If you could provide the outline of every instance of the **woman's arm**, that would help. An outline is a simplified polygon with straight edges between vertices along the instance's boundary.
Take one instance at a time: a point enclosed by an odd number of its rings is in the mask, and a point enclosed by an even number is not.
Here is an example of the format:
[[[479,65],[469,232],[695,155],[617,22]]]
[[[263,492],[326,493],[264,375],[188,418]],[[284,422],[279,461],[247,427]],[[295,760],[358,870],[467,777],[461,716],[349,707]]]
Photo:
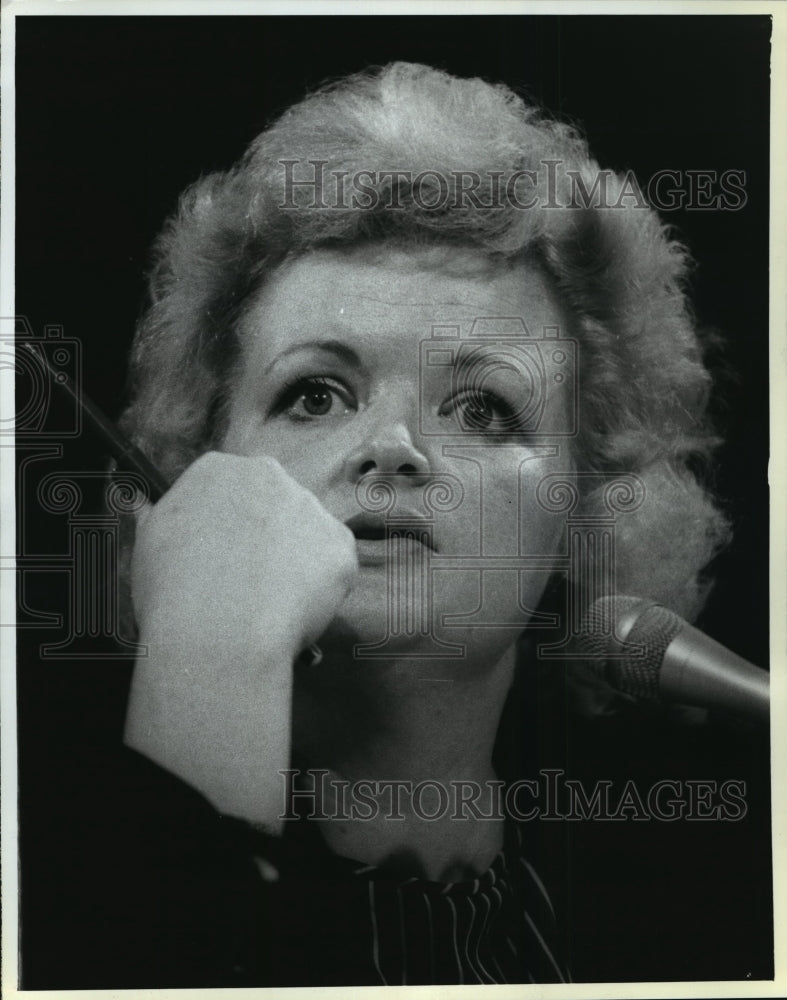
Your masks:
[[[273,832],[280,831],[283,806],[280,771],[290,765],[292,668],[296,654],[325,630],[352,585],[357,569],[353,535],[272,459],[209,453],[194,463],[163,498],[139,520],[132,572],[135,611],[147,656],[138,659],[133,676],[124,742],[195,787],[222,813],[237,816]]]

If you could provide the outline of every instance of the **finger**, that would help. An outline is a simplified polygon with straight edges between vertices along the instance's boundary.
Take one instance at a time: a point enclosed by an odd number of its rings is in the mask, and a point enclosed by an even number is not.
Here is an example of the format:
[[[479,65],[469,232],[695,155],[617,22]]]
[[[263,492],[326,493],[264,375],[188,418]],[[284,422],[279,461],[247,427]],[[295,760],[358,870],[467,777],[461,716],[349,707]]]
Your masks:
[[[134,513],[136,527],[141,528],[145,523],[152,511],[153,505],[149,499],[145,499],[140,502]],[[138,494],[138,499],[140,499],[140,494]]]

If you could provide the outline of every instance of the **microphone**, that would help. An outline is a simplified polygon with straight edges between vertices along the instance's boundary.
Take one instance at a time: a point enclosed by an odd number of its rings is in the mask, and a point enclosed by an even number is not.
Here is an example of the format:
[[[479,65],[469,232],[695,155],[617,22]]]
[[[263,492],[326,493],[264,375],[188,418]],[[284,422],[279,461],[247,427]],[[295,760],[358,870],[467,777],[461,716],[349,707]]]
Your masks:
[[[638,699],[660,700],[726,711],[766,725],[769,718],[769,674],[740,657],[683,620],[673,612],[653,601],[617,595],[596,600],[584,616],[580,625],[579,652],[590,660],[596,672],[614,688]]]

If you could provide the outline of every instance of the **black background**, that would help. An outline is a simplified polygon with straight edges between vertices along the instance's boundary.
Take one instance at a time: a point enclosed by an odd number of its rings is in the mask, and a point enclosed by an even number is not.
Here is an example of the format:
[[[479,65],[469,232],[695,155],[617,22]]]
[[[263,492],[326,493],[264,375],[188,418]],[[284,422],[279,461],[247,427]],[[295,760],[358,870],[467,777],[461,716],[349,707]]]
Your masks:
[[[716,483],[736,525],[736,540],[717,562],[717,585],[699,624],[714,637],[760,665],[768,665],[767,595],[769,18],[763,17],[366,16],[354,17],[17,17],[16,22],[16,183],[17,187],[16,312],[27,317],[36,335],[53,323],[83,344],[83,387],[114,417],[122,409],[126,357],[143,295],[148,247],[181,190],[201,173],[228,167],[271,118],[323,80],[396,59],[430,63],[454,73],[504,81],[584,129],[602,166],[634,170],[644,180],[659,170],[745,170],[747,203],[740,211],[677,211],[666,213],[698,261],[692,288],[698,320],[724,333],[727,374],[712,403],[724,439]],[[720,725],[701,730],[647,718],[605,726],[580,724],[552,739],[573,775],[738,778],[748,781],[749,815],[737,824],[588,824],[563,831],[559,858],[577,980],[764,978],[771,972],[767,749],[759,737]],[[61,636],[33,628],[21,630],[19,686],[22,848],[32,860],[47,820],[46,794],[63,753],[118,731],[129,664],[38,663],[38,645]],[[28,496],[21,498],[40,552],[62,552],[63,525]],[[25,582],[25,601],[35,609],[57,610],[65,599],[56,579],[37,573]],[[103,460],[95,441],[85,436],[64,446],[65,468],[100,468]],[[28,949],[26,962],[46,962]]]

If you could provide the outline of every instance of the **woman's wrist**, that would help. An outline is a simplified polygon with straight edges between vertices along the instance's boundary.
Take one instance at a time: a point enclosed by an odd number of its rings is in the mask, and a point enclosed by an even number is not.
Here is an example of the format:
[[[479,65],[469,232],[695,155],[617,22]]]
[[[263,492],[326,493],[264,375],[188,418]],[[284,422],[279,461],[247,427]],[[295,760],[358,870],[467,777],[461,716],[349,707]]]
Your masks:
[[[220,811],[258,824],[275,833],[281,827],[281,771],[289,766],[291,733],[292,668],[295,644],[279,636],[270,636],[264,646],[205,644],[200,648],[177,641],[177,636],[164,638],[143,632],[141,639],[149,654],[137,661],[132,682],[125,731],[125,742],[202,793]]]

